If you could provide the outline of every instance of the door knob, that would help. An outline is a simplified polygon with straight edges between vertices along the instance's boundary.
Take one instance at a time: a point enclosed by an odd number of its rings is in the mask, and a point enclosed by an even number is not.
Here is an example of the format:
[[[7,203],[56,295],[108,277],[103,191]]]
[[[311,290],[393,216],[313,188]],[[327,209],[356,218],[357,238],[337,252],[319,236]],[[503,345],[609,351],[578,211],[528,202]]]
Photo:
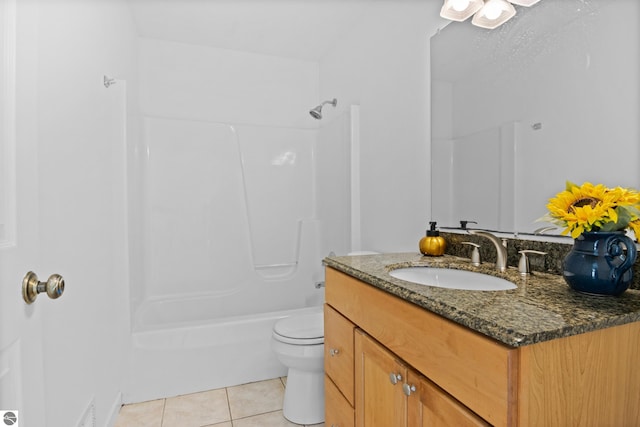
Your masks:
[[[51,299],[56,299],[64,293],[65,283],[63,277],[58,274],[52,274],[46,282],[40,282],[36,274],[30,271],[24,276],[22,283],[22,293],[24,301],[28,304],[33,303],[39,293],[46,292]]]

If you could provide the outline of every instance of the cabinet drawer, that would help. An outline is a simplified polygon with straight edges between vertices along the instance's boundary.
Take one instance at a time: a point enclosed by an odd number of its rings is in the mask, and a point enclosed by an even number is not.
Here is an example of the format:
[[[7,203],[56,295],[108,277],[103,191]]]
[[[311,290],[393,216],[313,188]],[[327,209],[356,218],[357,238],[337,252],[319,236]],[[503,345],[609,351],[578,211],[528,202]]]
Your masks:
[[[330,378],[325,374],[325,426],[344,427],[354,427],[354,410],[347,400],[344,397]]]
[[[510,385],[516,383],[518,363],[517,350],[508,347],[433,313],[331,268],[326,269],[326,302],[400,358],[490,423],[496,426],[506,426],[515,424],[515,390]]]
[[[325,372],[332,380],[345,397],[353,407],[354,398],[354,324],[328,305],[325,305],[324,316],[324,327],[325,335],[324,350]]]

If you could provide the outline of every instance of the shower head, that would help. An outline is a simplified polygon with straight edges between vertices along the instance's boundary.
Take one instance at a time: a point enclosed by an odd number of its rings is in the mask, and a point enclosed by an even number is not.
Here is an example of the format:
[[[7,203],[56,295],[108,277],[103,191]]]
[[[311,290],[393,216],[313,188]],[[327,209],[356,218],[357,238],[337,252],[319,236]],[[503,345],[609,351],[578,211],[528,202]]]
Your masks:
[[[330,104],[334,107],[338,106],[337,105],[337,100],[335,97],[333,100],[329,101],[325,101],[321,103],[321,104],[309,111],[310,115],[314,118],[320,120],[318,119],[322,119],[322,107],[326,104]]]
[[[314,118],[319,120],[320,118],[321,120],[322,116],[321,112],[322,106],[318,106],[313,109],[309,111],[310,115]]]

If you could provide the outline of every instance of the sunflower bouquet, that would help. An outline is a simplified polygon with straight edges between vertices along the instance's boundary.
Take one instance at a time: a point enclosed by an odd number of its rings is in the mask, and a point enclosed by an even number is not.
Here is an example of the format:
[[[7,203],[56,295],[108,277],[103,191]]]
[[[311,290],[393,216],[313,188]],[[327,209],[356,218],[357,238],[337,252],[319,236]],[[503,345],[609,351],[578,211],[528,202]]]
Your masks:
[[[629,228],[633,230],[636,236],[640,237],[640,192],[635,190],[621,187],[608,188],[601,184],[596,185],[586,182],[579,186],[567,180],[565,190],[557,194],[554,198],[550,199],[546,207],[550,211],[539,220],[549,222],[564,228],[562,235],[570,234],[575,239],[584,232],[608,232],[625,230]]]

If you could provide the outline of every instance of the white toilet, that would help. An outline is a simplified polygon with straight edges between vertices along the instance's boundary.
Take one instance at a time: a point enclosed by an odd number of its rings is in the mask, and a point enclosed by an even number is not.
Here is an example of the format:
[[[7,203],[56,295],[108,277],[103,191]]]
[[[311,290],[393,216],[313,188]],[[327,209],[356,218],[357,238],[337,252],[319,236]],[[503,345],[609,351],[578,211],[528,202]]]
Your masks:
[[[324,323],[322,307],[317,307],[306,313],[287,317],[280,320],[274,325],[272,336],[272,347],[281,363],[288,367],[288,371],[283,408],[283,415],[290,421],[297,424],[318,424],[324,422]]]
[[[324,422],[324,319],[322,306],[310,309],[303,314],[293,315],[279,320],[274,326],[272,336],[272,347],[278,358],[288,369],[288,373],[283,408],[283,415],[290,421],[297,424],[318,424]],[[370,251],[350,252],[348,255],[370,255],[379,253]]]

